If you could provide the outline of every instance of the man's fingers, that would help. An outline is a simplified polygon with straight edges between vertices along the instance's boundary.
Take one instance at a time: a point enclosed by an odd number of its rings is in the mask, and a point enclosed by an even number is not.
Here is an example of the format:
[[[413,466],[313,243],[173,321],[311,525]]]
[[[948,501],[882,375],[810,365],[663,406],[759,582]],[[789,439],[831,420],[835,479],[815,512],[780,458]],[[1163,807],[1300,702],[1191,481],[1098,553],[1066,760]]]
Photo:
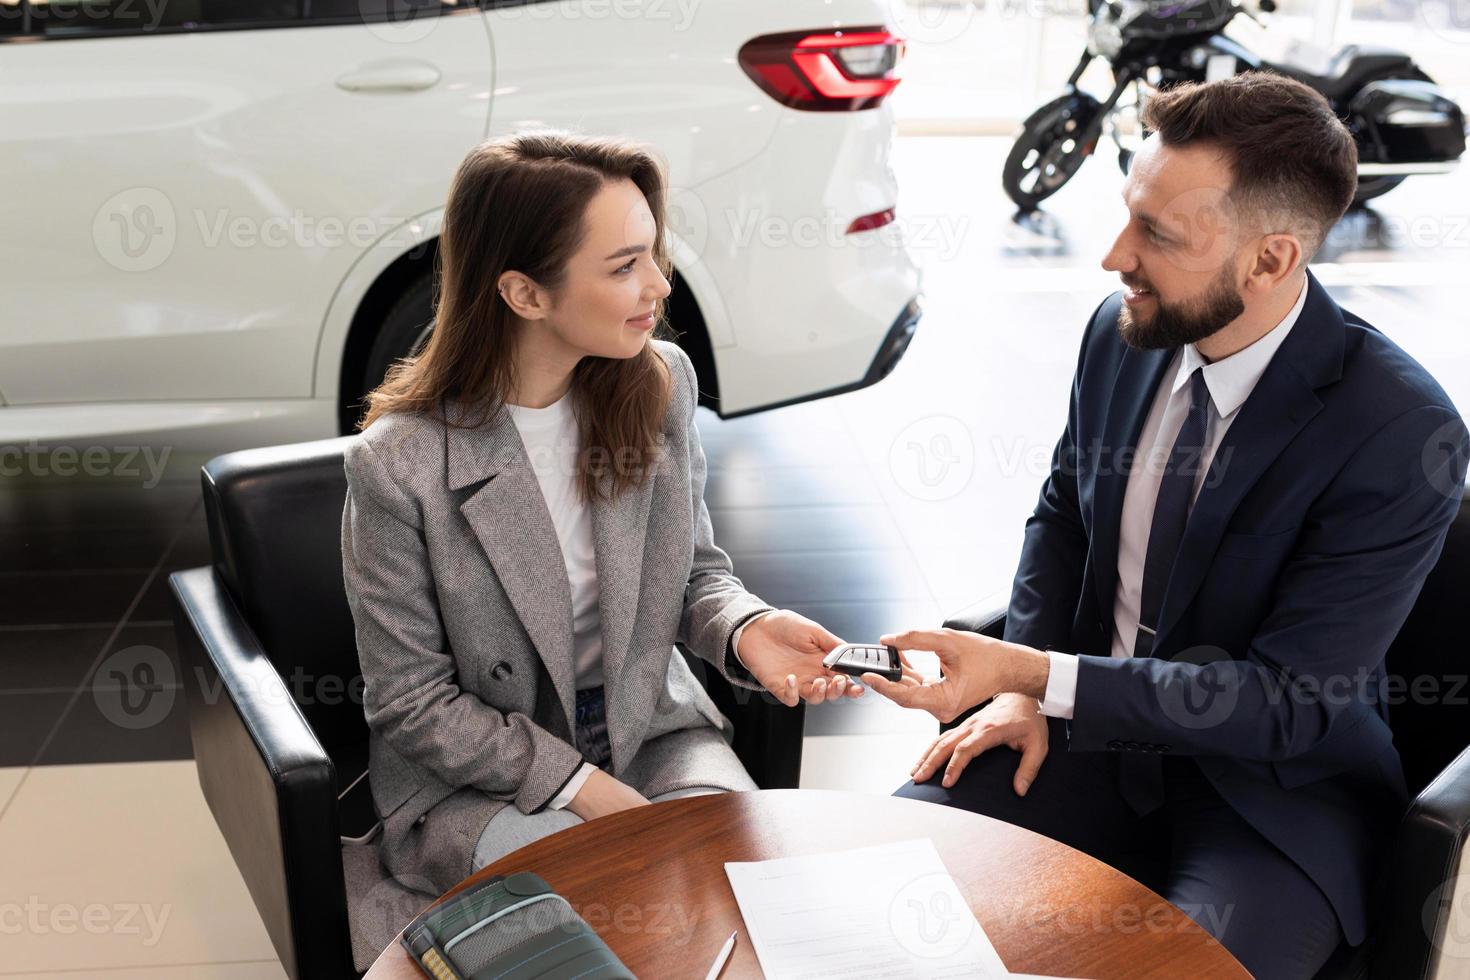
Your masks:
[[[924,689],[916,685],[896,683],[876,674],[869,672],[861,675],[861,680],[869,687],[881,695],[904,707],[917,707],[916,699]]]
[[[886,635],[880,638],[880,643],[896,647],[899,651],[912,650],[932,651],[937,652],[947,647],[948,637],[944,632],[932,630],[912,630],[903,633]]]
[[[993,730],[985,732],[977,731],[958,742],[946,767],[942,783],[945,788],[952,787],[972,759],[997,744],[998,740]]]
[[[1032,738],[1023,746],[1021,759],[1014,780],[1013,786],[1016,793],[1024,797],[1037,776],[1048,751],[1048,747],[1044,739]]]
[[[911,771],[911,777],[915,783],[926,781],[949,758],[954,746],[966,733],[960,729],[954,729],[939,736],[924,753]]]

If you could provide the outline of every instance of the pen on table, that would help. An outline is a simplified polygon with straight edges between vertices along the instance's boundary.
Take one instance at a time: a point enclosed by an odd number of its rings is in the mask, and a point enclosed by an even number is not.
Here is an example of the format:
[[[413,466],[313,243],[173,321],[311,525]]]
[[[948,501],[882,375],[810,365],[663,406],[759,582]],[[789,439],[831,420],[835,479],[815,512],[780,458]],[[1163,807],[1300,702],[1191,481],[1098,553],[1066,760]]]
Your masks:
[[[738,930],[734,930],[730,935],[721,948],[707,974],[704,980],[716,980],[724,966],[727,962],[733,950]]]

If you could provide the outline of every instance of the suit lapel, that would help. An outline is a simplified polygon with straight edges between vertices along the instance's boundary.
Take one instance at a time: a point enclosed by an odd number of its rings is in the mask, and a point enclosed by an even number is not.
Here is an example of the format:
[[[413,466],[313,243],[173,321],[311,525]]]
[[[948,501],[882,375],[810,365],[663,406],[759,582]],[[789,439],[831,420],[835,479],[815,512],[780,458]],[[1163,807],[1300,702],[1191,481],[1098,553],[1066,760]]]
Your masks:
[[[520,436],[507,412],[500,411],[494,419],[473,430],[446,426],[446,465],[450,490],[471,489],[459,506],[490,561],[498,579],[549,674],[571,729],[574,719],[573,632],[570,589],[559,542],[541,489],[526,457]],[[453,406],[451,416],[463,408]]]
[[[1202,583],[1222,537],[1239,503],[1298,433],[1323,407],[1314,389],[1340,379],[1346,330],[1341,311],[1308,271],[1308,295],[1301,314],[1221,441],[1193,508],[1166,591],[1155,650],[1161,649]]]
[[[1094,539],[1091,551],[1098,606],[1110,622],[1115,599],[1121,515],[1129,472],[1119,464],[1119,457],[1125,450],[1132,455],[1163,376],[1174,354],[1172,350],[1143,351],[1127,348],[1118,369],[1108,406],[1100,447],[1082,446],[1077,451],[1083,454],[1092,453],[1095,476],[1092,523]]]

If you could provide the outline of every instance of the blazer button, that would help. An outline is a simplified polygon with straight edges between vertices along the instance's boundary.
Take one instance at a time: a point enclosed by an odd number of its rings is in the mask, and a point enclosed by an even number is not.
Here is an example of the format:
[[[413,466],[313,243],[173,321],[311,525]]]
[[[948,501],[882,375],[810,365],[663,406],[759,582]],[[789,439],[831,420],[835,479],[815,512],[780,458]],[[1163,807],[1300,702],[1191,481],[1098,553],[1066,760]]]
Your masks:
[[[415,825],[423,825],[426,820],[426,814],[421,814],[415,821]]]
[[[491,673],[493,678],[498,681],[504,681],[513,675],[513,669],[509,664],[503,661],[499,661],[493,667]]]
[[[1115,739],[1107,742],[1107,749],[1114,751],[1118,751],[1123,747],[1121,742]]]
[[[1132,741],[1126,741],[1123,746],[1128,750],[1133,751],[1140,749],[1139,743]]]

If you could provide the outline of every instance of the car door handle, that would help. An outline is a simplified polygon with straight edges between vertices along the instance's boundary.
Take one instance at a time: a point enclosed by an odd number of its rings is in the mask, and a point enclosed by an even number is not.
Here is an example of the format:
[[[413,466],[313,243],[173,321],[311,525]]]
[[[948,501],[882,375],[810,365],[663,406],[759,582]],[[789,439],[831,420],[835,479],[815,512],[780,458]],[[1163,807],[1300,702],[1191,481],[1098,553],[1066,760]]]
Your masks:
[[[354,92],[402,92],[424,90],[436,84],[442,76],[438,68],[426,62],[406,60],[394,60],[365,64],[336,78],[337,87]]]

